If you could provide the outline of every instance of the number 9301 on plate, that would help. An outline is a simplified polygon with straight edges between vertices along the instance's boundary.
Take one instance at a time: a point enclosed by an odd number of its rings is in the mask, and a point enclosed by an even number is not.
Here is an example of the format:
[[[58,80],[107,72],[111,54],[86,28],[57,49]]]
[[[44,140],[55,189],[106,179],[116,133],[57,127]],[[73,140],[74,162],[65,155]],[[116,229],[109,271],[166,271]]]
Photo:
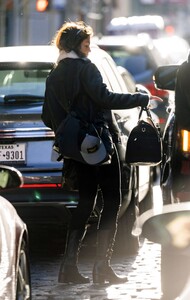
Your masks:
[[[23,143],[18,143],[16,144],[0,144],[0,162],[25,162],[26,154],[26,145]]]

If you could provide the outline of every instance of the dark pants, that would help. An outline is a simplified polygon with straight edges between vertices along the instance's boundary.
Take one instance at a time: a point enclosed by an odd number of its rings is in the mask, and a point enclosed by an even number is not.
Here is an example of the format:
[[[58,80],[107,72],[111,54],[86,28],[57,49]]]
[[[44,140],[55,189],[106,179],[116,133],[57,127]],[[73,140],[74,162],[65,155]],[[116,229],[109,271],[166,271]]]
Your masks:
[[[119,210],[121,203],[121,191],[120,187],[121,183],[120,167],[118,155],[117,150],[113,155],[111,164],[104,165],[100,166],[93,166],[74,161],[78,178],[79,190],[79,202],[77,207],[73,215],[70,226],[71,229],[75,229],[84,228],[87,223],[90,216],[95,207],[97,197],[98,189],[102,189],[101,190],[103,198],[103,208],[100,221],[99,219],[99,229],[110,229],[114,231],[116,229]]]

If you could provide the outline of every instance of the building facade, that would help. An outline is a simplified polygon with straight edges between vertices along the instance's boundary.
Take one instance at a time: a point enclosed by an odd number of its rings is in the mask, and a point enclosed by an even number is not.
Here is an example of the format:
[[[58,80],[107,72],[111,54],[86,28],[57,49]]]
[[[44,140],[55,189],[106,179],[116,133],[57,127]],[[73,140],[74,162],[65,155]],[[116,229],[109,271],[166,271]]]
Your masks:
[[[186,30],[188,31],[190,20],[190,0],[105,0],[0,0],[0,46],[19,45],[49,44],[51,41],[55,33],[63,23],[64,21],[73,20],[83,20],[92,26],[96,35],[106,33],[106,27],[112,18],[121,16],[125,17],[135,15],[145,15],[150,14],[163,16],[168,24],[171,23],[177,28],[177,33],[184,35]],[[39,7],[43,7],[44,4],[46,8],[40,12]]]

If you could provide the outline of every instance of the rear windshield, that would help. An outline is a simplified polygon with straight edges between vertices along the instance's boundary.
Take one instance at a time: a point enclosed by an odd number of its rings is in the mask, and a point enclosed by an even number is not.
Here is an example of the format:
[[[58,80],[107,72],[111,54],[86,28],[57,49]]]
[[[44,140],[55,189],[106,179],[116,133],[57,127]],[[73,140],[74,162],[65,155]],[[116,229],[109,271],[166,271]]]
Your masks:
[[[10,63],[0,63],[0,94],[1,100],[5,98],[6,100],[6,96],[17,95],[28,95],[44,97],[45,85],[46,77],[47,77],[53,65],[49,64],[39,63],[26,64]]]

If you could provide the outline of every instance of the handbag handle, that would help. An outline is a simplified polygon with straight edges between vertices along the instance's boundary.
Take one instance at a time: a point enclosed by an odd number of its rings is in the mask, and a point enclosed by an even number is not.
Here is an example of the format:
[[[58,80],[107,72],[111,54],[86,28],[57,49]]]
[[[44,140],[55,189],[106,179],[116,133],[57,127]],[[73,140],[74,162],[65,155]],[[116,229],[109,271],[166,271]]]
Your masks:
[[[141,109],[139,115],[139,121],[140,121],[143,111],[146,111],[147,116],[149,121],[150,121],[152,126],[160,133],[160,128],[159,124],[156,123],[156,126],[155,124],[152,117],[150,110],[148,107],[141,107]]]
[[[146,111],[148,117],[152,120],[152,117],[150,111],[148,107],[141,107],[141,109],[139,115],[139,121],[142,115],[143,111]]]

